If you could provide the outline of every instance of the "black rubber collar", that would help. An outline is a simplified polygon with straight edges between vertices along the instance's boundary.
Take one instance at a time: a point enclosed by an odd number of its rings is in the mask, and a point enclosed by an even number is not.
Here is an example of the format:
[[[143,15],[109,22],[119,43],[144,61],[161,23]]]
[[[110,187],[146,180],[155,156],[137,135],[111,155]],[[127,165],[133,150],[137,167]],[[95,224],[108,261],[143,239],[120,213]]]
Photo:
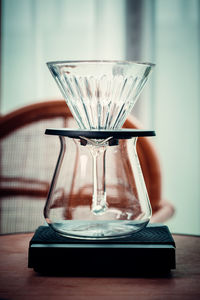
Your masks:
[[[50,129],[46,129],[45,134],[50,135],[64,136],[77,139],[81,137],[84,137],[94,139],[105,139],[111,137],[117,139],[129,139],[133,137],[156,136],[155,135],[155,131],[150,130],[130,129],[110,130],[85,130],[83,129],[79,130],[63,128],[56,128],[58,129],[52,128],[48,128]]]

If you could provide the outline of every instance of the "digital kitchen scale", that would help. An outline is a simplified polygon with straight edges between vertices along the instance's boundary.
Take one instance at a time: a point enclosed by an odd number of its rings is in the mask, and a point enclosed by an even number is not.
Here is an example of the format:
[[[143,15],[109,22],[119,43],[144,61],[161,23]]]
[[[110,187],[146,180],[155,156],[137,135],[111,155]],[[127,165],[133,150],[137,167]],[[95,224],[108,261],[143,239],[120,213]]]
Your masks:
[[[157,224],[155,225],[149,225],[144,229],[128,237],[102,241],[94,240],[88,240],[74,239],[60,236],[48,226],[39,226],[30,242],[29,248],[28,267],[33,268],[36,272],[43,273],[57,273],[74,276],[128,276],[140,274],[145,275],[150,275],[160,273],[166,274],[176,267],[175,256],[175,243],[168,227],[164,225]]]

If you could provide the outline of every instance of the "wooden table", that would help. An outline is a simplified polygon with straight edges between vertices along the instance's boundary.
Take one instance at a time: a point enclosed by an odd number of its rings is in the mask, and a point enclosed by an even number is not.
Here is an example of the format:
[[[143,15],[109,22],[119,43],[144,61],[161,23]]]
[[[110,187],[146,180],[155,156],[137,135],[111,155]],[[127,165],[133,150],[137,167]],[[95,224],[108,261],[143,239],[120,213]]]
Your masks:
[[[99,299],[103,300],[132,299],[160,299],[166,299],[170,300],[177,299],[186,299],[191,300],[200,299],[200,237],[194,236],[178,235],[174,235],[177,249],[176,251],[177,269],[172,271],[171,275],[166,278],[103,278],[67,277],[40,276],[31,269],[27,269],[28,244],[33,234],[19,234],[17,235],[8,235],[0,237],[0,299],[38,299],[71,299],[75,300],[90,299],[94,300]]]

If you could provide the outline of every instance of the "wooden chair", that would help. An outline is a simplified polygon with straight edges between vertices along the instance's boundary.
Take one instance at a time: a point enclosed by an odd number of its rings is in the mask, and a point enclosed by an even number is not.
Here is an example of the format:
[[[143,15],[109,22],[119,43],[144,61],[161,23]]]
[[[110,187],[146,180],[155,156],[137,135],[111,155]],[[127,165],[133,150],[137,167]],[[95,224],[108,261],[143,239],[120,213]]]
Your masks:
[[[43,209],[46,199],[58,154],[59,150],[59,140],[51,136],[44,136],[45,129],[49,127],[77,127],[77,126],[64,100],[56,100],[32,104],[19,109],[5,115],[0,118],[0,233],[31,232],[44,222],[43,213]],[[161,173],[159,161],[155,150],[150,139],[144,137],[138,139],[137,148],[139,157],[152,207],[153,213],[152,221],[159,222],[163,222],[173,215],[174,210],[172,205],[162,199],[161,184]],[[124,127],[129,128],[140,128],[139,122],[133,118],[129,118],[125,123]]]

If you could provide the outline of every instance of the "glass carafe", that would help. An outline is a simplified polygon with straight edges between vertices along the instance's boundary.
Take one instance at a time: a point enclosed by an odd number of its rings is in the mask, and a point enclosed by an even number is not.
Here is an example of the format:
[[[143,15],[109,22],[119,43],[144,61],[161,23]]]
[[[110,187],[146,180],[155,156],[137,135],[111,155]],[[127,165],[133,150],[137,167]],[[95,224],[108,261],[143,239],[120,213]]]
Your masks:
[[[60,152],[44,211],[45,218],[49,225],[60,234],[70,237],[89,239],[106,239],[126,236],[142,229],[149,222],[151,215],[151,208],[147,192],[136,150],[136,142],[138,136],[149,136],[155,133],[151,131],[131,130],[95,131],[60,129],[47,129],[45,133],[59,136],[60,142]]]

